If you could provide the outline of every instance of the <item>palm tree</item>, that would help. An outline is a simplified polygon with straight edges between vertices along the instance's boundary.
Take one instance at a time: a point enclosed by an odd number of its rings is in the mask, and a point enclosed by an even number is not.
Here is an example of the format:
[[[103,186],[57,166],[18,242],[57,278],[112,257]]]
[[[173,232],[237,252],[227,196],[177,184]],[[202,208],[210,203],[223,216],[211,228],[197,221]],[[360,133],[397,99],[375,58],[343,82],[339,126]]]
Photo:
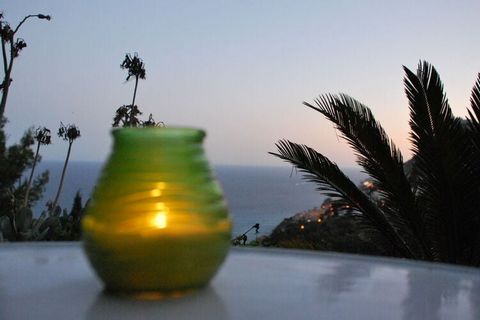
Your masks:
[[[39,159],[39,153],[40,147],[43,143],[43,145],[47,145],[51,143],[51,132],[48,128],[44,127],[40,127],[36,129],[35,133],[34,138],[37,142],[37,146],[29,178],[26,188],[24,203],[24,207],[27,207],[30,189],[32,184],[33,178],[34,173],[36,165]]]
[[[404,66],[405,74],[404,84],[410,111],[410,139],[412,143],[413,160],[411,164],[416,179],[410,179],[405,171],[403,158],[400,151],[375,119],[369,108],[345,94],[334,95],[328,94],[320,96],[311,103],[303,102],[308,107],[319,112],[332,122],[355,152],[358,163],[370,177],[376,188],[379,198],[372,198],[363,192],[330,160],[310,147],[282,139],[276,144],[278,152],[272,154],[292,164],[305,174],[306,179],[317,183],[319,190],[324,191],[340,203],[347,204],[354,209],[351,214],[359,219],[358,230],[368,231],[385,245],[393,247],[400,257],[480,266],[480,217],[478,213],[480,200],[480,73],[472,92],[469,126],[465,126],[461,119],[454,117],[443,89],[443,85],[435,68],[426,62],[420,62],[416,74]]]
[[[69,143],[67,154],[63,168],[61,177],[58,189],[55,198],[51,207],[52,211],[55,211],[61,191],[63,186],[63,182],[65,177],[66,170],[70,155],[72,145],[75,140],[80,137],[80,132],[79,128],[74,125],[65,125],[64,126],[62,122],[57,134],[61,138]]]

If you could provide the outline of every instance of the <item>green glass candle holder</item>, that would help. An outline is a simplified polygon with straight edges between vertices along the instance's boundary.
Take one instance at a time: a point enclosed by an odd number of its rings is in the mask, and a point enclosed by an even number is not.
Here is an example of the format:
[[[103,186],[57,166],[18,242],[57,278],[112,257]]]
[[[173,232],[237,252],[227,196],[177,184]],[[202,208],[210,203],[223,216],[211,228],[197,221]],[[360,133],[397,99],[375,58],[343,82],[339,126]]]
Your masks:
[[[186,128],[123,128],[113,130],[114,143],[112,152],[103,170],[82,223],[84,247],[91,264],[110,292],[132,294],[157,294],[164,295],[181,293],[205,286],[214,275],[228,253],[232,225],[220,186],[214,177],[204,154],[202,143],[205,136],[204,131]]]

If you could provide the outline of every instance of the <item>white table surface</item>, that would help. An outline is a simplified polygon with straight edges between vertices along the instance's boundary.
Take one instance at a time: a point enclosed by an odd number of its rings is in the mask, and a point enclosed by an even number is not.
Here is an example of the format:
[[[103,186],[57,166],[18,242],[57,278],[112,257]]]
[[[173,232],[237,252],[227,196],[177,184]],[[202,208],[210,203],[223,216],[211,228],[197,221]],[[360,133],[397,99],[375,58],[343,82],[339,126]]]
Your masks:
[[[108,295],[102,291],[102,285],[90,267],[82,250],[81,243],[19,243],[13,244],[0,244],[0,319],[169,319],[406,319],[480,319],[480,270],[468,268],[408,261],[306,251],[247,248],[233,248],[219,272],[207,288],[197,293],[181,298],[152,301],[131,300]]]

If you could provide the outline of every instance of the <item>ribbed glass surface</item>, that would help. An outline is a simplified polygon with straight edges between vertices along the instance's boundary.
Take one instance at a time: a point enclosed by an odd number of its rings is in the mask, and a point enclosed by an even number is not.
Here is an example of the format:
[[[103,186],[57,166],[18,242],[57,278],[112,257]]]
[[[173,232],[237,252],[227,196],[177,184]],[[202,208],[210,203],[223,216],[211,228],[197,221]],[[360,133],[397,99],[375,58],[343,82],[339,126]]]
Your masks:
[[[231,223],[221,190],[210,169],[201,144],[206,134],[200,130],[184,128],[124,128],[113,131],[114,141],[113,151],[102,172],[83,222],[83,234],[86,252],[94,268],[109,290],[131,292],[154,291],[178,291],[200,287],[206,284],[214,274],[226,256],[230,242]]]

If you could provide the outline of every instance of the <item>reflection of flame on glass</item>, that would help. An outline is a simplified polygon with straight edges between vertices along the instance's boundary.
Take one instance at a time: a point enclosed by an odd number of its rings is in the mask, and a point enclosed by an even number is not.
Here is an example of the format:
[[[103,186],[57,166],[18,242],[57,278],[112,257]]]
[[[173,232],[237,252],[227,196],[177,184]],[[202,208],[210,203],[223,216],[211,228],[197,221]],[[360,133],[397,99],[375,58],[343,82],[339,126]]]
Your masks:
[[[154,189],[150,191],[150,196],[153,197],[159,197],[161,194],[161,190],[159,189]]]
[[[162,229],[167,227],[167,217],[165,212],[161,211],[162,212],[158,212],[153,218],[153,225],[157,228]]]

